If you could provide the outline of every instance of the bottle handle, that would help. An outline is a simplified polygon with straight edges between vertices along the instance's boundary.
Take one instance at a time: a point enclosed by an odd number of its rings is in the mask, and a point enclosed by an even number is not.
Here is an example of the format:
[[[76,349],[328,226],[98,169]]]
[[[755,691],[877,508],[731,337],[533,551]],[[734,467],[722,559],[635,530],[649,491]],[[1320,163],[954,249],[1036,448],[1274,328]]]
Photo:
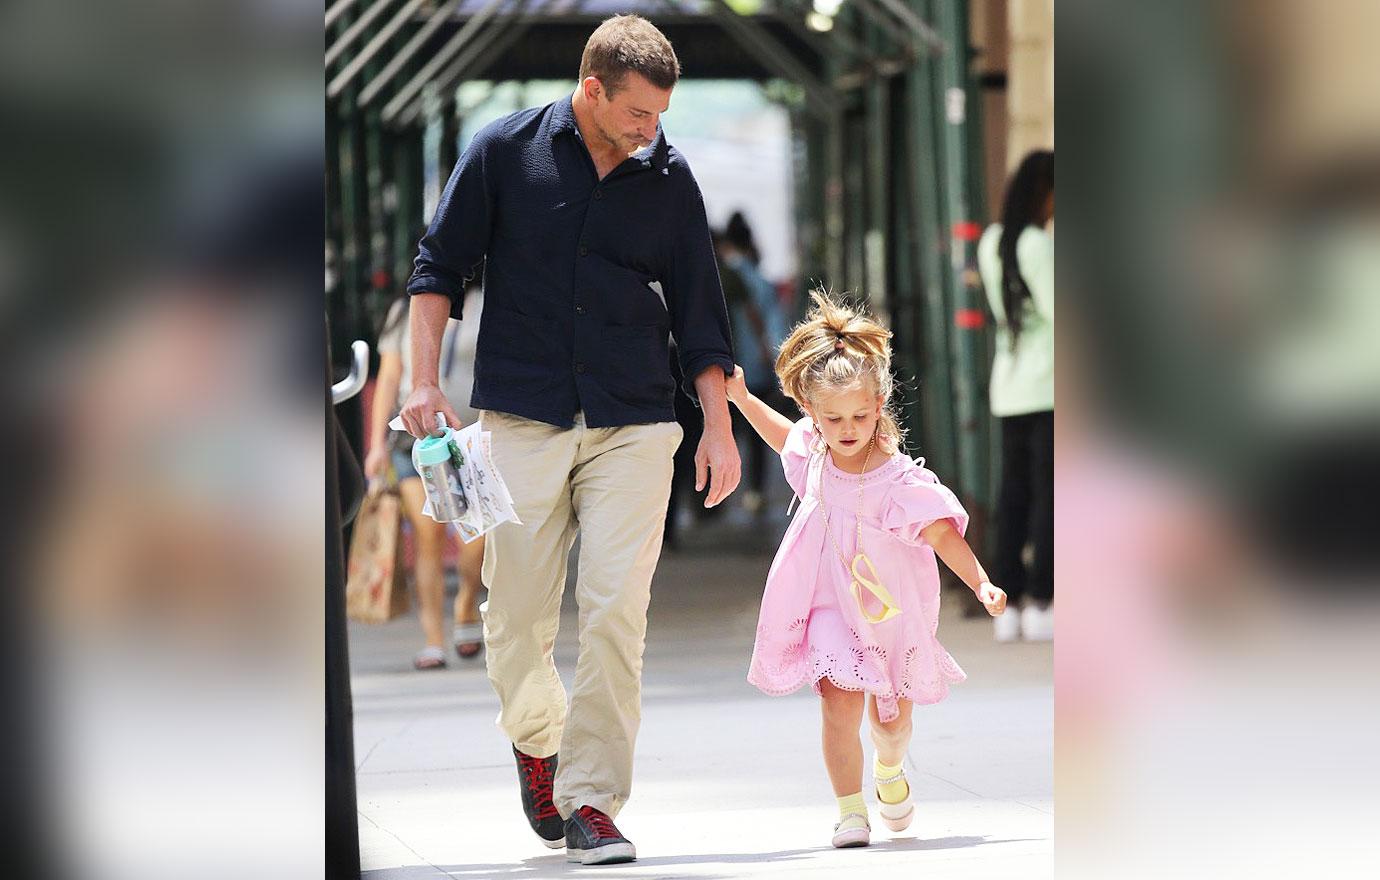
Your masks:
[[[437,437],[443,436],[445,431],[448,427],[444,413],[438,411],[435,414],[437,425],[436,429],[432,432],[432,436]]]

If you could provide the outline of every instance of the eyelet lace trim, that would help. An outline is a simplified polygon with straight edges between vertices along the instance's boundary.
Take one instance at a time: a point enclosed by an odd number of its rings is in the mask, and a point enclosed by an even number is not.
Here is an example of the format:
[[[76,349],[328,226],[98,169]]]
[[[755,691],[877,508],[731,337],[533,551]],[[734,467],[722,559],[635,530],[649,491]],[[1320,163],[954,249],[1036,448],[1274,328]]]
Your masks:
[[[926,675],[921,671],[922,646],[909,646],[903,656],[899,686],[891,679],[887,649],[865,641],[854,628],[848,628],[853,644],[843,652],[823,651],[806,643],[807,618],[797,618],[789,624],[783,636],[777,628],[758,625],[757,645],[749,675],[750,682],[769,695],[786,695],[812,683],[818,693],[818,683],[825,678],[841,689],[875,694],[883,722],[897,717],[896,700],[905,699],[921,705],[937,702],[947,696],[949,684],[963,681],[967,677],[949,653],[936,646],[934,650],[938,674]]]

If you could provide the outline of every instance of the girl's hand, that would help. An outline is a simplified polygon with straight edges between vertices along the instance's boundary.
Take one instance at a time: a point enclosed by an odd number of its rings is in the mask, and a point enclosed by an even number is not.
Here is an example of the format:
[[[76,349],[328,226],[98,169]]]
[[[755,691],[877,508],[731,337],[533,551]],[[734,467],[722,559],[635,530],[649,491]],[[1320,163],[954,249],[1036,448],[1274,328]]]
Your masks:
[[[744,373],[741,366],[735,364],[733,374],[725,379],[726,394],[729,400],[736,405],[740,405],[742,400],[747,396]]]
[[[1004,613],[1007,602],[1007,595],[1003,590],[988,582],[984,582],[978,587],[977,595],[989,614],[994,617]]]

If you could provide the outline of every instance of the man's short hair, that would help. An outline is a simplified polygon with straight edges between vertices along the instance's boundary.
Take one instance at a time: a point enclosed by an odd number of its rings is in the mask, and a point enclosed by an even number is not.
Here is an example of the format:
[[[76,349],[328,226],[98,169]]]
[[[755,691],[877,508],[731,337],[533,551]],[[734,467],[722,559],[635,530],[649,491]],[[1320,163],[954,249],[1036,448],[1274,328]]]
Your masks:
[[[604,21],[589,37],[582,56],[579,75],[581,81],[590,76],[598,77],[611,98],[622,86],[627,73],[636,72],[659,89],[670,90],[679,81],[680,67],[672,46],[663,34],[647,20],[636,15],[617,15]]]

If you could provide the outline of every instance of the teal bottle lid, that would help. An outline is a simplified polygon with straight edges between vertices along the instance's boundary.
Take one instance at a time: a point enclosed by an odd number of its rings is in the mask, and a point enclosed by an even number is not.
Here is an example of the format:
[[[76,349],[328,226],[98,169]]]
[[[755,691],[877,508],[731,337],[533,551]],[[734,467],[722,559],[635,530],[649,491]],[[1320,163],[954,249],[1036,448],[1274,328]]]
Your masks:
[[[450,445],[453,435],[453,431],[447,427],[440,437],[430,436],[417,440],[414,446],[414,462],[419,465],[434,465],[448,460],[451,456]]]

